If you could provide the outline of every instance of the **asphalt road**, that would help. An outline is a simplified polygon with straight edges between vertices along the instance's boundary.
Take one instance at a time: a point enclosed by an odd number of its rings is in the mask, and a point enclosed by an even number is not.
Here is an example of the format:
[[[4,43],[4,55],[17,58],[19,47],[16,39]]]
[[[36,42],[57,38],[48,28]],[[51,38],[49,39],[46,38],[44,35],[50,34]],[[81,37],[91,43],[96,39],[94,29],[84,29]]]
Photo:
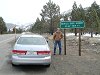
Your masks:
[[[78,46],[73,45],[73,47],[70,40],[69,44],[67,40],[67,55],[52,55],[52,62],[50,67],[48,68],[45,67],[40,65],[36,66],[32,65],[20,66],[14,67],[11,65],[10,56],[11,58],[10,50],[12,50],[15,40],[14,41],[15,37],[15,36],[10,34],[6,35],[0,35],[0,75],[100,75],[100,54],[97,54],[93,52],[87,51],[85,50],[89,49],[87,44],[86,49],[83,45],[84,51],[82,48],[82,56],[78,56]],[[52,51],[53,45],[53,41],[51,40],[47,40],[50,42],[48,42],[50,46],[50,47]],[[17,36],[19,36],[18,34]]]
[[[13,48],[13,46],[15,41],[14,38],[15,40],[15,35],[10,35],[12,34],[8,35],[10,34],[6,35],[0,35],[0,75],[57,75],[60,73],[56,72],[55,68],[53,64],[51,64],[50,68],[46,68],[45,66],[37,65],[38,66],[32,65],[20,66],[14,67],[11,65],[10,56],[11,58],[10,50],[14,49]]]

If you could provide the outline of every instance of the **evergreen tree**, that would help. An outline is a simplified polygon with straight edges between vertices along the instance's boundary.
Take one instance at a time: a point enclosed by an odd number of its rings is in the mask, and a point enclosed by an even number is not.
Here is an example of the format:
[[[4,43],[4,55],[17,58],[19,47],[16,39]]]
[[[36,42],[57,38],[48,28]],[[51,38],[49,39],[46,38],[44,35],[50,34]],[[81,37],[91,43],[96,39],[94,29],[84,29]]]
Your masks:
[[[41,9],[42,13],[39,15],[41,15],[43,20],[49,24],[47,25],[51,25],[49,27],[49,31],[52,35],[56,26],[57,28],[57,25],[60,23],[58,23],[60,19],[60,7],[54,3],[52,2],[48,2],[48,4],[47,2],[45,6],[44,4],[42,11]]]
[[[2,17],[0,17],[0,34],[4,34],[2,33],[7,32],[7,28],[5,23]]]

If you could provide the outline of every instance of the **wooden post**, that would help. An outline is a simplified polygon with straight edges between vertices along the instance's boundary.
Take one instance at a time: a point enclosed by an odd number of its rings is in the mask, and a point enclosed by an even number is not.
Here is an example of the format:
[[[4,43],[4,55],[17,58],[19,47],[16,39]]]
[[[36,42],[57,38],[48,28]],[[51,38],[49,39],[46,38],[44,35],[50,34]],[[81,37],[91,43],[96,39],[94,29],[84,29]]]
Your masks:
[[[79,56],[81,56],[81,30],[79,28]]]
[[[64,55],[66,55],[66,29],[64,29]]]
[[[14,27],[15,37],[15,43],[16,41],[16,26]]]

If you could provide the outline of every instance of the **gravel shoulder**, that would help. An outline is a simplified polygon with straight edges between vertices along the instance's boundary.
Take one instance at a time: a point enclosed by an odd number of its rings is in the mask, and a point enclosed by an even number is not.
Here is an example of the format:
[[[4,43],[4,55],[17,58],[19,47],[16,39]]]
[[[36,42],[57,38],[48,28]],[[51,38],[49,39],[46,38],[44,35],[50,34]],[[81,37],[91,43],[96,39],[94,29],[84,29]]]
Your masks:
[[[67,45],[66,46],[67,49],[66,50],[67,54],[65,55],[64,56],[63,39],[62,41],[62,55],[57,55],[59,54],[55,55],[52,55],[52,63],[55,69],[59,74],[60,75],[100,75],[100,52],[99,54],[100,47],[97,43],[97,45],[92,45],[85,41],[82,41],[82,45],[81,50],[82,50],[81,54],[83,55],[79,56],[78,51],[78,42],[77,42],[73,40],[66,40]],[[53,53],[53,45],[52,36],[47,37],[49,38],[48,41],[50,42],[48,42],[50,47]]]

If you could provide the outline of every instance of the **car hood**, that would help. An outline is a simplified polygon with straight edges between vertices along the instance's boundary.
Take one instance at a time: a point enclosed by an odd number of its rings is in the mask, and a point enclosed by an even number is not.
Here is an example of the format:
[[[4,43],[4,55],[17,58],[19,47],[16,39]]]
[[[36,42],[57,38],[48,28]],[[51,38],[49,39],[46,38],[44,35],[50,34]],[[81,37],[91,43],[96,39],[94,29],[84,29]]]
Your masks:
[[[47,50],[50,50],[48,46],[49,45],[21,45],[17,44],[14,46],[14,50],[21,50],[34,51],[38,51],[45,50],[43,51]]]

